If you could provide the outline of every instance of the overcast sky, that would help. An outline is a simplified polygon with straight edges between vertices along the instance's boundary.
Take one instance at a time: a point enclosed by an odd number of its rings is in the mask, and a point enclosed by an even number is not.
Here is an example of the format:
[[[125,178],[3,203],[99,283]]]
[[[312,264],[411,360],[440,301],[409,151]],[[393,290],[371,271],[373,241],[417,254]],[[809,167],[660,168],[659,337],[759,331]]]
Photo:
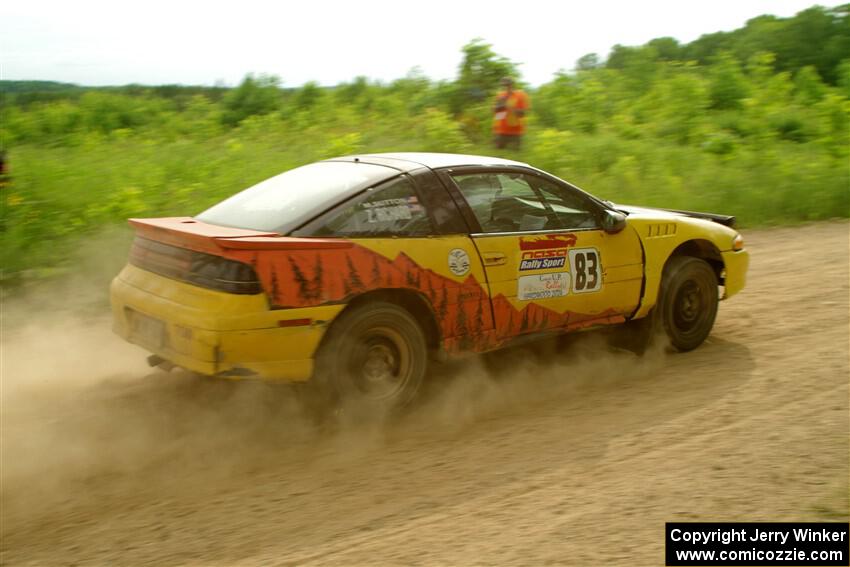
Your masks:
[[[594,51],[604,58],[614,44],[638,45],[656,37],[671,36],[686,43],[705,33],[736,29],[753,17],[767,13],[786,18],[816,3],[808,0],[646,0],[618,1],[522,0],[481,2],[477,0],[387,1],[367,0],[294,2],[246,0],[227,1],[149,0],[138,2],[115,0],[7,0],[0,2],[0,78],[11,80],[50,80],[88,85],[155,84],[238,84],[247,72],[279,75],[285,87],[299,86],[310,80],[330,86],[361,75],[387,81],[402,77],[416,65],[431,79],[452,79],[456,74],[462,46],[478,36],[492,44],[495,51],[518,63],[524,79],[535,86],[548,81],[560,69],[572,69],[577,58]]]

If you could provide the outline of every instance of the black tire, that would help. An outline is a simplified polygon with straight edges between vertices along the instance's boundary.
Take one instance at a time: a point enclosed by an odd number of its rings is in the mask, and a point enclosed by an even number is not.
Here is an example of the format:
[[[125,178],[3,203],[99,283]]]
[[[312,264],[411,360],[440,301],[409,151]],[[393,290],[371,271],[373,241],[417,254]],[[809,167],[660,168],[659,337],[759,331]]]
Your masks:
[[[422,386],[427,366],[428,352],[424,333],[408,311],[392,303],[376,301],[346,311],[331,327],[318,355],[317,376],[319,383],[330,390],[330,394],[343,404],[350,403],[388,410],[399,409],[411,403]]]
[[[716,317],[718,306],[718,280],[713,268],[702,259],[684,256],[677,256],[670,259],[665,267],[662,279],[659,300],[652,315],[659,330],[663,329],[675,349],[683,352],[692,350],[701,345],[710,333]]]

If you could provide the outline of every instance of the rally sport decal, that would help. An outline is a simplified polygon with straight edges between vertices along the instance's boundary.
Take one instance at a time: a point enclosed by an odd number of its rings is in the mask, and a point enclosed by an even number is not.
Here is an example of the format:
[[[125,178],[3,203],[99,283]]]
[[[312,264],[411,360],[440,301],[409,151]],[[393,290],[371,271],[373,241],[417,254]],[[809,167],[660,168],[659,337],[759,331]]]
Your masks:
[[[546,235],[520,238],[520,244],[521,256],[518,270],[522,272],[551,269],[565,269],[569,247],[574,246],[577,240],[576,235],[571,233],[562,235]]]

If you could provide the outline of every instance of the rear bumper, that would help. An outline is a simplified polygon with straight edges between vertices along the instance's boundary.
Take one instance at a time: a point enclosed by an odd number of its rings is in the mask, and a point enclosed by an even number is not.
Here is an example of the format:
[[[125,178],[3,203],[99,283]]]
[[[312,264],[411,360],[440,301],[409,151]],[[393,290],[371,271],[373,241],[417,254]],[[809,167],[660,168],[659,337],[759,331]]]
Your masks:
[[[208,290],[166,278],[129,265],[112,281],[111,292],[114,331],[125,339],[176,365],[202,374],[230,378],[256,378],[285,381],[306,381],[312,376],[314,355],[328,324],[345,306],[339,305],[286,310],[270,310],[264,294],[245,296]],[[298,320],[298,326],[280,326]]]
[[[724,264],[725,274],[724,292],[723,299],[730,297],[743,289],[746,282],[746,278],[749,262],[749,254],[746,249],[738,251],[727,251],[721,253]]]

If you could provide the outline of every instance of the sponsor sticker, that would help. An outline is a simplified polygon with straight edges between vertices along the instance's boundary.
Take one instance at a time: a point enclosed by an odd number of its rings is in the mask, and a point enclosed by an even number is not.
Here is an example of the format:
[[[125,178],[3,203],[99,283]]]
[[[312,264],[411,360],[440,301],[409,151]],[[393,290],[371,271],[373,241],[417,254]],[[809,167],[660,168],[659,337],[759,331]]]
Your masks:
[[[559,256],[543,258],[527,258],[524,254],[520,264],[519,271],[528,271],[548,269],[556,269],[563,268],[566,264],[566,250],[563,250]],[[551,251],[555,253],[559,251]]]
[[[571,234],[546,235],[527,237],[521,237],[520,242],[521,257],[518,271],[529,271],[551,269],[562,269],[567,265],[568,249],[576,243],[577,237]]]
[[[468,255],[465,250],[458,248],[450,250],[448,257],[448,265],[451,272],[457,276],[462,276],[468,273],[470,269],[470,260]]]
[[[566,248],[576,245],[577,236],[571,232],[566,234],[554,234],[535,236],[520,237],[520,249],[523,251]]]
[[[570,274],[567,272],[558,272],[554,273],[522,276],[518,279],[518,287],[517,296],[519,300],[539,300],[565,296],[568,294],[570,286]]]

